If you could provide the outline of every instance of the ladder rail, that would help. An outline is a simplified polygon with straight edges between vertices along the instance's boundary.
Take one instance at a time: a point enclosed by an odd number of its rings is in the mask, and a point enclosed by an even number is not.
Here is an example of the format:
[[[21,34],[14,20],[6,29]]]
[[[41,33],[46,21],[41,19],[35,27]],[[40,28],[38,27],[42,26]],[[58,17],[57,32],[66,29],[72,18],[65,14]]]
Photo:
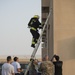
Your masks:
[[[31,56],[31,59],[34,59],[36,53],[39,47],[41,41],[42,35],[47,25],[47,23],[50,17],[52,9],[50,9],[50,11],[45,23],[40,36],[36,45]],[[27,75],[27,73],[30,67],[33,60],[31,60],[27,67],[26,71],[25,71],[24,75]]]

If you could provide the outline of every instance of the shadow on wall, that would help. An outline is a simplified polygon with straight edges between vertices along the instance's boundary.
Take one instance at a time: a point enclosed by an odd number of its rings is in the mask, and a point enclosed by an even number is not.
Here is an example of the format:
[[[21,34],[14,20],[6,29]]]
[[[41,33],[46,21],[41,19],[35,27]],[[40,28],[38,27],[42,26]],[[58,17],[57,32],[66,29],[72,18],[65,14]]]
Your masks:
[[[58,55],[60,55],[61,59],[67,61],[65,60],[70,60],[75,59],[75,38],[68,38],[60,41],[58,41],[57,45],[58,43],[57,48],[58,48],[57,51]]]

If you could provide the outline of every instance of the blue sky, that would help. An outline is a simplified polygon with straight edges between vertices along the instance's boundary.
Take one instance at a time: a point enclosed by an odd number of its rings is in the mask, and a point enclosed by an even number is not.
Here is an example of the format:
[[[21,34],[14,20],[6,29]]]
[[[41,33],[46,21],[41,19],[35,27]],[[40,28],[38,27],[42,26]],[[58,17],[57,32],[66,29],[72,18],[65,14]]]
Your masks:
[[[32,17],[36,14],[40,15],[41,17],[41,0],[0,0],[0,55],[31,55],[31,54],[33,50],[34,49],[30,47],[31,43],[31,41],[32,37],[28,28],[27,29],[27,25],[31,17]],[[41,52],[41,47],[40,47],[37,53],[39,55]]]

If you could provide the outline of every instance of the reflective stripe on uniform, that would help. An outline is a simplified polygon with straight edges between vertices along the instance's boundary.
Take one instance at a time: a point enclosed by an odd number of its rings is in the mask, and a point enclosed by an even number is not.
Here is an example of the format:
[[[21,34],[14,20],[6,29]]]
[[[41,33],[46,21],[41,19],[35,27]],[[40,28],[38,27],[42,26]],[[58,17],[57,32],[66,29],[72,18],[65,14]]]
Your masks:
[[[35,44],[35,42],[32,42],[32,44]]]
[[[36,31],[37,30],[33,27],[31,27],[31,29]]]
[[[32,43],[34,40],[34,38],[32,38]]]
[[[34,38],[32,38],[32,44],[34,44],[35,46]]]

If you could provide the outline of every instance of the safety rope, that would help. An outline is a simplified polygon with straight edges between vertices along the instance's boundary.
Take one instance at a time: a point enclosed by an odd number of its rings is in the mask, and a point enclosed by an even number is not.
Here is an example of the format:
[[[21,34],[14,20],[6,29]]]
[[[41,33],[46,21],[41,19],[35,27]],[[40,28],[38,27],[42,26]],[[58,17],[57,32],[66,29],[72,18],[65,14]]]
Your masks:
[[[36,53],[38,49],[41,42],[42,35],[47,25],[49,19],[51,15],[52,8],[51,8],[48,16],[45,23],[40,36],[36,45],[31,56],[31,59],[34,59]],[[26,71],[25,71],[24,75],[27,75],[27,71],[28,72],[30,67],[33,60],[31,60],[27,67]]]

